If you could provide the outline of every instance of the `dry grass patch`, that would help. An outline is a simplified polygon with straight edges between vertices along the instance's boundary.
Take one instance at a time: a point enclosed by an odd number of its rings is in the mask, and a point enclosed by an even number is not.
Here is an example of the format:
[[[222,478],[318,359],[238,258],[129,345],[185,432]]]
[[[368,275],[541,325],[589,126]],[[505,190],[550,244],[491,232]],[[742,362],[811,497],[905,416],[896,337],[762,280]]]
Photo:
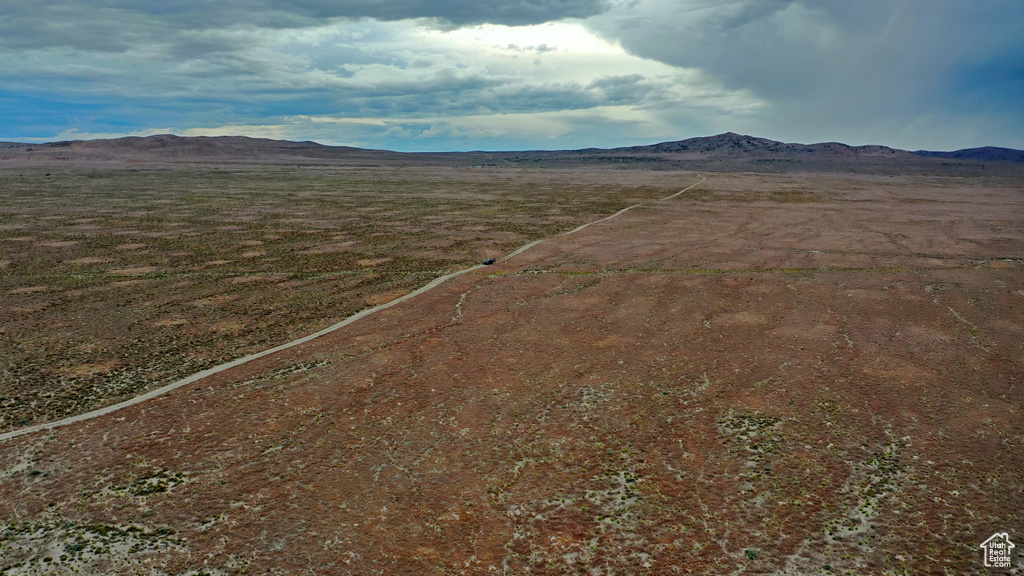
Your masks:
[[[41,173],[28,169],[0,170],[0,186],[7,195],[0,209],[0,290],[13,314],[0,319],[0,329],[17,337],[0,340],[0,356],[8,361],[0,376],[0,431],[89,409],[219,363],[311,333],[356,312],[409,292],[439,275],[505,253],[530,240],[554,234],[637,201],[667,195],[676,178],[630,180],[587,173],[533,174],[509,170],[482,175],[446,169],[412,168],[401,171],[362,169],[304,169],[273,166],[223,169],[209,166],[153,170],[71,169]],[[115,359],[120,363],[114,371],[58,376],[61,365],[102,365]],[[95,345],[83,353],[82,343]]]

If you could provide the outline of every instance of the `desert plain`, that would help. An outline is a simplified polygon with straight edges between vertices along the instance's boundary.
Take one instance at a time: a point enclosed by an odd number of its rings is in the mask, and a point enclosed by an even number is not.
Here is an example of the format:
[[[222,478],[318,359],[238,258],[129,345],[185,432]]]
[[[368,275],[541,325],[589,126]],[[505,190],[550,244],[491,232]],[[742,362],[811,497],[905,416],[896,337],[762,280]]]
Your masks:
[[[283,343],[410,292],[440,275],[498,259],[337,331],[98,418],[0,440],[0,574],[505,574],[987,574],[978,546],[996,531],[1024,536],[1024,400],[1024,178],[1009,172],[798,170],[775,173],[608,166],[457,165],[436,161],[421,165],[178,164],[173,166],[20,164],[0,168],[1,433],[102,407],[230,359]],[[508,259],[502,257],[536,239],[542,242]],[[1024,572],[1019,555],[1005,573]],[[565,234],[631,206],[620,215]]]

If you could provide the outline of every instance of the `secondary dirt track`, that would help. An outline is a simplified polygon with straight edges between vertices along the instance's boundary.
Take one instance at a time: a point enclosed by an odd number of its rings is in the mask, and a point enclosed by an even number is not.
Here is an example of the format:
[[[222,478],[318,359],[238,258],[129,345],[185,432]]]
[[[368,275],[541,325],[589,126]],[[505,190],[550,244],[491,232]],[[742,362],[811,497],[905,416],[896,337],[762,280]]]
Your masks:
[[[1024,317],[1021,188],[862,178],[715,176],[693,192],[547,242],[500,264],[467,275],[333,334],[106,417],[0,444],[0,514],[5,521],[3,565],[25,562],[35,550],[97,541],[100,530],[173,529],[152,551],[74,552],[62,565],[93,573],[318,573],[355,574],[736,573],[929,573],[981,571],[977,545],[995,531],[1024,532],[1019,510],[1024,474],[1020,389]]]

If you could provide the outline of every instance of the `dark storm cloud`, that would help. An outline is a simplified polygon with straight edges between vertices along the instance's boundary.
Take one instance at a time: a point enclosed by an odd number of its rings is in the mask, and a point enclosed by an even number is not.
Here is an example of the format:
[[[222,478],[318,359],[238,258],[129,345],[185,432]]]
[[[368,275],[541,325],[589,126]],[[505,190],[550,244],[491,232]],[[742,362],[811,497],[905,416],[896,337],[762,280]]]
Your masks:
[[[585,18],[605,10],[607,0],[353,0],[341,1],[319,0],[241,0],[231,1],[183,0],[172,2],[156,2],[129,0],[76,0],[54,1],[12,0],[0,5],[0,46],[11,48],[38,48],[61,47],[98,51],[123,51],[147,42],[170,39],[178,32],[242,26],[266,28],[298,28],[314,26],[336,18],[358,19],[365,18],[387,21],[424,18],[435,20],[438,25],[457,26],[486,23],[509,25],[536,24],[570,18]]]
[[[750,88],[766,96],[788,96],[847,79],[858,82],[883,74],[898,61],[893,56],[903,52],[911,30],[894,2],[867,0],[855,2],[806,2],[790,0],[751,0],[725,3],[700,1],[682,2],[654,0],[643,4],[638,11],[623,11],[604,23],[603,33],[621,41],[627,50],[677,66],[702,68],[731,87]]]
[[[389,1],[371,0],[351,0],[342,2],[327,0],[308,0],[297,2],[270,0],[266,5],[274,10],[286,13],[291,12],[311,18],[325,18],[342,17],[357,18],[364,17],[382,20],[398,20],[412,18],[435,18],[459,25],[486,23],[513,25],[534,24],[570,18],[583,18],[599,13],[606,3],[602,0],[396,0]]]
[[[150,41],[159,30],[152,20],[141,14],[116,8],[73,1],[67,3],[14,1],[0,4],[0,47],[13,50],[24,49],[67,47],[82,50],[104,52],[122,52],[140,43]]]
[[[928,115],[935,122],[1000,118],[1020,126],[1024,117],[1024,100],[1020,64],[1024,50],[1024,10],[1018,0],[967,2],[956,0],[746,0],[728,2],[660,0],[642,0],[591,19],[592,26],[607,37],[618,39],[630,53],[682,67],[699,68],[732,89],[746,89],[771,103],[774,116],[760,118],[777,133],[811,133],[817,125],[821,134],[855,134],[855,127],[867,123],[886,124],[890,132]]]

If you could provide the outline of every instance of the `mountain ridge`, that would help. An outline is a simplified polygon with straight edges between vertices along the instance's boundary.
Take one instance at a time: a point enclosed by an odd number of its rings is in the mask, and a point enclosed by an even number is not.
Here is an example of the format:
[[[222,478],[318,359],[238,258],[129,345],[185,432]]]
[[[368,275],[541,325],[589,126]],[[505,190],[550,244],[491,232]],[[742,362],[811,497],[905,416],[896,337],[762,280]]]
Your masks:
[[[1024,162],[1024,151],[997,147],[972,148],[948,152],[902,150],[882,145],[851,146],[840,142],[790,143],[730,132],[720,134],[627,147],[562,150],[432,152],[406,152],[326,145],[311,141],[294,141],[242,136],[180,136],[169,134],[102,139],[59,141],[37,144],[0,142],[0,162],[29,164],[58,162],[103,163],[167,163],[344,164],[354,166],[429,162],[462,166],[531,163],[577,165],[611,164],[618,165],[637,164],[684,165],[702,168],[756,166],[822,167],[891,166],[939,167],[951,161],[981,169],[986,161],[1010,167]]]
[[[987,161],[997,161],[1024,162],[1024,151],[1015,149],[999,147],[985,146],[987,147],[970,148],[947,152],[922,150],[914,151],[914,154],[925,157],[952,159],[963,159]]]
[[[612,151],[647,152],[678,154],[723,156],[744,156],[799,155],[799,154],[848,157],[861,156],[879,156],[911,153],[881,145],[852,146],[838,142],[824,142],[812,144],[789,143],[729,132],[713,136],[696,137],[678,141],[661,142],[656,144],[611,149]]]

